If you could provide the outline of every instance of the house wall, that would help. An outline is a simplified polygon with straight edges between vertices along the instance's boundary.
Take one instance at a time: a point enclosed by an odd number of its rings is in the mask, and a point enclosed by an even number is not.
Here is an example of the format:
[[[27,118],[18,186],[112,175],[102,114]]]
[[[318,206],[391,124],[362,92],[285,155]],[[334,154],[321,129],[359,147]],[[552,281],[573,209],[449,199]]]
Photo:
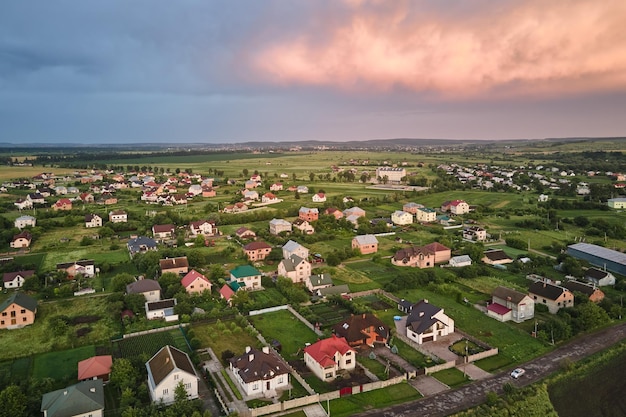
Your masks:
[[[237,280],[237,282],[246,284],[245,285],[245,289],[247,290],[260,288],[261,286],[261,278],[260,274],[255,276],[250,276],[239,278],[235,278],[231,276],[231,280],[233,279]]]
[[[35,312],[25,309],[21,306],[15,303],[13,303],[0,313],[0,329],[4,329],[13,327],[17,327],[29,325],[34,323],[35,317]]]
[[[536,294],[530,293],[530,297],[534,300],[534,303],[543,304],[547,306],[551,314],[556,314],[560,308],[569,307],[574,307],[574,298],[572,292],[564,292],[558,299],[554,300],[547,299],[541,296]]]
[[[455,205],[450,206],[450,209],[451,213],[459,215],[464,214],[469,212],[469,206],[466,202],[462,202],[454,206]]]
[[[428,212],[421,210],[417,210],[416,213],[416,220],[420,222],[432,222],[436,221],[436,212],[432,211],[433,212]]]
[[[22,287],[23,284],[25,280],[23,277],[19,276],[16,277],[10,281],[4,282],[4,288],[17,288]]]
[[[103,417],[104,415],[104,411],[103,409],[99,409],[101,410],[91,411],[86,413],[78,414],[73,415],[72,417]]]
[[[161,401],[165,404],[173,403],[175,399],[175,389],[178,383],[182,382],[185,386],[189,399],[193,399],[198,398],[198,381],[195,375],[191,375],[186,372],[178,370],[171,373],[153,388],[150,380],[148,383],[150,390],[150,394],[152,401],[157,403]]]
[[[205,291],[211,291],[211,283],[206,281],[201,278],[197,278],[188,285],[185,289],[188,294],[199,294]]]
[[[512,311],[510,311],[503,315],[500,315],[490,310],[487,310],[487,315],[499,321],[504,322],[512,320]]]
[[[378,244],[371,244],[359,245],[357,241],[353,239],[352,244],[352,249],[358,249],[362,255],[374,253],[376,253],[378,249]]]
[[[150,291],[142,293],[147,301],[150,302],[155,301],[159,301],[160,299],[160,291],[158,290],[153,290],[155,291]]]
[[[10,246],[13,248],[25,248],[29,247],[30,243],[31,242],[27,239],[23,238],[19,238],[11,242]]]

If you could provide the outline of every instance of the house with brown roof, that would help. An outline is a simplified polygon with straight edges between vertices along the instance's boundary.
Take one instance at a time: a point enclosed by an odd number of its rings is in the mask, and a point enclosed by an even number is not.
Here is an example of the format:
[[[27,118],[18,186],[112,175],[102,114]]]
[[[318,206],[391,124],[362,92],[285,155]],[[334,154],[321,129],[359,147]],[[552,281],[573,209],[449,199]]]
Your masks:
[[[128,217],[127,213],[123,210],[114,210],[110,212],[109,213],[109,221],[113,223],[124,223],[128,221]]]
[[[561,285],[574,293],[578,292],[588,297],[589,301],[596,303],[601,302],[605,296],[604,292],[592,284],[574,280],[568,280]]]
[[[235,235],[240,239],[244,240],[251,239],[255,239],[256,237],[256,233],[248,228],[246,227],[241,227],[236,230]]]
[[[411,306],[409,315],[406,320],[406,336],[417,343],[420,344],[431,341],[436,341],[440,337],[446,336],[454,332],[454,320],[445,314],[443,309],[430,303],[425,299]]]
[[[12,240],[10,243],[10,247],[13,248],[28,248],[30,245],[32,241],[32,234],[25,230],[15,235],[14,235]]]
[[[319,193],[314,194],[312,198],[312,201],[318,203],[326,202],[327,199],[325,194],[321,192],[317,192]]]
[[[205,185],[203,186],[202,187],[202,197],[204,198],[208,198],[215,197],[216,195],[216,189],[211,186]]]
[[[162,274],[167,273],[173,273],[178,275],[185,274],[189,271],[189,264],[186,256],[178,257],[162,259],[159,262],[160,269]]]
[[[103,223],[103,221],[102,217],[97,214],[88,214],[86,215],[85,216],[85,227],[88,228],[101,227]]]
[[[192,269],[181,280],[181,284],[188,294],[200,294],[205,291],[211,291],[212,285],[208,278],[207,278],[202,274]]]
[[[243,203],[239,202],[232,205],[228,205],[224,207],[223,212],[226,213],[239,213],[248,210],[248,206]]]
[[[84,192],[86,193],[82,193],[79,195],[79,199],[84,203],[93,203],[95,202],[95,198],[92,193]]]
[[[34,276],[35,270],[24,270],[22,271],[12,272],[8,272],[3,274],[3,285],[5,289],[16,288],[21,288],[27,278]]]
[[[148,372],[148,387],[151,400],[154,403],[172,404],[175,400],[175,391],[178,384],[182,383],[187,393],[187,399],[193,399],[198,398],[198,392],[199,378],[189,357],[186,353],[170,345],[167,345],[162,348],[145,364]]]
[[[163,225],[153,225],[152,230],[153,235],[154,239],[170,239],[175,237],[175,226],[172,224],[165,224]]]
[[[356,352],[348,343],[345,338],[338,337],[334,334],[329,338],[320,340],[317,342],[304,348],[304,361],[307,366],[317,377],[323,381],[333,381],[341,371],[350,371],[355,369],[356,363]]]
[[[279,202],[282,201],[274,194],[269,192],[264,194],[263,195],[261,198],[261,202],[266,204],[270,204]]]
[[[358,235],[353,238],[351,244],[352,249],[359,251],[362,255],[376,253],[378,249],[378,240],[374,235],[370,234],[364,235]]]
[[[51,208],[55,211],[67,211],[72,210],[72,202],[70,199],[66,198],[62,198],[57,201]]]
[[[95,264],[94,260],[81,260],[73,262],[60,263],[55,266],[58,271],[66,271],[68,279],[73,279],[80,274],[88,278],[94,277],[96,272]]]
[[[14,292],[5,300],[0,305],[0,329],[17,329],[34,323],[35,318],[37,311],[37,301],[33,298],[21,292]]]
[[[313,234],[315,231],[314,227],[311,225],[309,221],[301,219],[302,218],[298,218],[294,220],[292,224],[294,228],[307,235]]]
[[[194,221],[190,223],[189,227],[192,238],[200,235],[208,236],[212,236],[216,235],[218,231],[214,220],[200,220],[198,221]]]
[[[417,214],[417,210],[424,207],[422,204],[420,204],[413,202],[408,202],[403,205],[402,210],[409,213],[413,214]]]
[[[534,317],[534,301],[529,295],[506,287],[500,286],[492,291],[492,298],[491,302],[487,307],[487,315],[500,321],[505,322],[511,320],[520,323]]]
[[[145,297],[146,301],[157,301],[161,299],[161,287],[159,283],[155,280],[149,279],[141,279],[126,285],[126,294],[141,294]]]
[[[319,216],[319,210],[316,208],[301,207],[299,210],[298,217],[303,220],[310,222],[318,220]]]
[[[108,382],[110,376],[112,364],[112,355],[100,355],[98,356],[94,356],[78,362],[78,374],[77,379],[81,381],[100,378],[103,382]]]
[[[259,397],[275,397],[278,391],[290,388],[290,369],[286,363],[276,354],[269,349],[269,347],[264,347],[260,350],[248,346],[242,355],[234,357],[229,360],[229,370],[232,374],[240,389],[246,396],[254,398]]]
[[[399,250],[391,259],[392,264],[398,266],[408,266],[422,268],[429,268],[433,267],[437,264],[448,262],[451,257],[451,250],[437,242],[433,242],[433,243],[420,247],[413,246]]]
[[[377,343],[380,344],[386,344],[390,337],[390,328],[374,315],[366,313],[361,315],[353,315],[333,326],[333,333],[339,337],[345,338],[345,339],[351,347],[357,347],[362,345],[373,346]]]
[[[329,207],[331,208],[327,208],[324,213],[328,215],[330,215],[334,217],[338,220],[344,217],[344,215],[342,211],[334,207]]]
[[[543,304],[547,306],[550,313],[555,314],[562,308],[574,306],[574,296],[572,292],[566,288],[543,281],[539,280],[531,284],[529,288],[529,296],[533,299],[536,304]]]
[[[501,265],[511,263],[513,262],[513,259],[506,254],[503,250],[499,249],[491,249],[493,250],[488,250],[484,252],[484,256],[481,260],[483,263],[491,265]]]
[[[244,245],[243,249],[246,256],[250,261],[257,261],[264,260],[271,252],[272,246],[263,241],[254,241]]]

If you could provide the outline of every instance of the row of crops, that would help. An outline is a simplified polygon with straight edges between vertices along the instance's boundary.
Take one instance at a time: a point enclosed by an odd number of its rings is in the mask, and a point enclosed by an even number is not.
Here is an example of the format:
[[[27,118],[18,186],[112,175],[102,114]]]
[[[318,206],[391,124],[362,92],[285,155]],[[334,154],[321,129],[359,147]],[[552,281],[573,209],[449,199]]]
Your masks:
[[[115,356],[129,359],[139,357],[150,357],[163,347],[167,345],[173,346],[185,352],[190,353],[182,331],[178,329],[166,331],[131,337],[113,342],[113,351]]]

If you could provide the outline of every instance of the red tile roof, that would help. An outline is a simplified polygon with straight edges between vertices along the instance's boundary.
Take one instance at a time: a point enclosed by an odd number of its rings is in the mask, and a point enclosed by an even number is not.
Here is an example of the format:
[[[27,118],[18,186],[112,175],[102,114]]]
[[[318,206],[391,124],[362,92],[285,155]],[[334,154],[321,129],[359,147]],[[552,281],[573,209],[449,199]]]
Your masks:
[[[338,352],[342,355],[349,351],[355,351],[349,345],[344,337],[338,337],[333,334],[330,338],[321,340],[309,346],[305,347],[304,352],[308,353],[310,356],[324,368],[335,364],[334,355]]]
[[[90,379],[91,378],[110,374],[112,365],[112,355],[104,355],[102,356],[95,356],[82,361],[78,362],[78,380]]]
[[[199,278],[207,282],[208,283],[210,283],[209,279],[205,277],[205,276],[194,270],[191,270],[183,277],[181,281],[181,285],[186,288],[188,286],[192,283],[197,279]]]

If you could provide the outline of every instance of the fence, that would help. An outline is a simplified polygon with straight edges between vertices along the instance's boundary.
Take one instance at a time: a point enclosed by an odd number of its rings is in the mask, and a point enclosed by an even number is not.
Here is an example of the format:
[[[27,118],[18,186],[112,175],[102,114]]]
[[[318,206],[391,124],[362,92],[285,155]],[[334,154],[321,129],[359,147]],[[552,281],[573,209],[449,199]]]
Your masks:
[[[259,310],[254,310],[247,313],[251,316],[259,315],[272,312],[289,309],[288,308],[290,307],[287,305],[283,305],[279,306],[271,307]]]
[[[167,331],[175,329],[179,329],[181,327],[185,327],[189,325],[187,323],[183,323],[181,324],[180,324],[169,326],[153,329],[137,332],[133,333],[125,334],[121,337],[124,339],[132,337],[138,336],[155,333]]]

